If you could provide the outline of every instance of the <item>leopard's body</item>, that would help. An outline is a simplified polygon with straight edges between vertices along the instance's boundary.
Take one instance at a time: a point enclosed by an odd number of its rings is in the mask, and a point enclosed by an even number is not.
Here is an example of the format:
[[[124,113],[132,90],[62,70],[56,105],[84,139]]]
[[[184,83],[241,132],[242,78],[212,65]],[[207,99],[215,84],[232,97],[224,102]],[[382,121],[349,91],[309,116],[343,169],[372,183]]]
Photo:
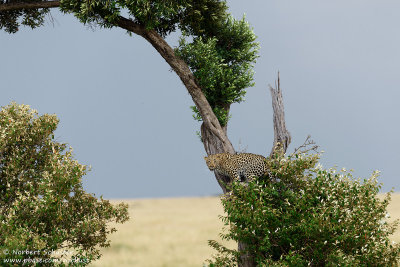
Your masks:
[[[232,180],[241,181],[246,181],[254,177],[261,177],[267,173],[267,169],[266,158],[260,155],[253,154],[249,153],[231,154],[227,153],[219,153],[221,154],[216,154],[205,157],[206,164],[210,170],[215,171],[223,175],[229,176]]]

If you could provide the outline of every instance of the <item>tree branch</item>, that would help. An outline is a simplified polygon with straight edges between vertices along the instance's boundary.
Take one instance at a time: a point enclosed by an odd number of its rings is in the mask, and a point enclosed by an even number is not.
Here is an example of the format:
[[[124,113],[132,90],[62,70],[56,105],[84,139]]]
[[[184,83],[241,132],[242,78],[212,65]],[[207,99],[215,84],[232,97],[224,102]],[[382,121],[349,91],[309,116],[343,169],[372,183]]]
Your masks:
[[[9,11],[25,9],[31,9],[48,8],[52,8],[59,7],[60,5],[60,1],[43,1],[39,2],[19,2],[3,4],[0,4],[0,12],[5,11]]]
[[[225,152],[233,154],[235,153],[233,146],[227,136],[226,132],[226,127],[222,128],[220,124],[204,94],[201,89],[197,84],[194,76],[187,64],[181,59],[176,56],[174,51],[162,37],[158,33],[153,30],[146,30],[144,26],[137,24],[133,21],[120,16],[117,22],[118,26],[124,29],[137,34],[146,39],[160,54],[177,74],[187,89],[200,113],[203,120],[201,127],[201,133],[203,144],[208,155]],[[216,178],[224,193],[228,192],[226,186],[230,181],[229,177],[216,173],[215,174]]]
[[[273,113],[274,135],[274,143],[270,155],[271,157],[276,151],[276,149],[281,149],[285,153],[291,141],[291,137],[289,132],[286,128],[285,121],[284,107],[282,93],[280,86],[280,82],[279,71],[278,74],[278,79],[274,89],[270,84],[269,86],[270,90],[272,99]]]

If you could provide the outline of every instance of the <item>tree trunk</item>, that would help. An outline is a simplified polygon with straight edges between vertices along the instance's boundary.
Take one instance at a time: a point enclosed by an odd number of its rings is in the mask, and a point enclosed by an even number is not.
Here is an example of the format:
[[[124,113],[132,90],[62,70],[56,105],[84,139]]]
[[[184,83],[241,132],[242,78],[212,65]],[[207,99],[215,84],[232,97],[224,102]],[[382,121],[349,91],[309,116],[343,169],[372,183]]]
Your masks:
[[[216,154],[221,153],[230,153],[234,155],[235,151],[231,143],[230,142],[230,147],[226,148],[221,142],[210,130],[206,125],[205,123],[202,123],[201,128],[201,136],[204,147],[207,154],[208,155]],[[227,176],[222,175],[216,172],[215,171],[215,176],[218,182],[224,193],[228,191],[226,187],[227,184],[231,182],[231,178]],[[227,127],[223,128],[225,133],[226,135]]]
[[[241,254],[240,260],[238,263],[238,267],[256,267],[256,262],[255,264],[254,256],[250,255],[252,254],[248,252]],[[247,249],[247,244],[239,241],[238,244],[238,251],[241,252],[246,251]]]

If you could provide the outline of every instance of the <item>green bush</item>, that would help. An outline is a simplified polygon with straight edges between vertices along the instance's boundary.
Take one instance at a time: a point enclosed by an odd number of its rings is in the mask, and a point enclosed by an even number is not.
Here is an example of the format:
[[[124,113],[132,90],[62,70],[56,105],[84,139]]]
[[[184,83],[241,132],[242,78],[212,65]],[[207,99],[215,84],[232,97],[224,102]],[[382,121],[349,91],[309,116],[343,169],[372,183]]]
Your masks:
[[[26,105],[19,105],[13,103],[0,110],[0,266],[53,266],[76,265],[83,266],[100,257],[99,247],[109,246],[107,235],[116,230],[107,226],[108,222],[115,221],[121,223],[128,219],[127,204],[122,204],[115,206],[111,205],[108,200],[98,199],[93,195],[86,193],[82,187],[82,176],[87,173],[89,167],[79,164],[73,157],[71,148],[67,149],[66,144],[55,142],[53,133],[58,125],[57,116],[45,114],[39,117],[36,111],[31,109]]]
[[[320,154],[297,153],[289,156],[278,155],[267,160],[270,170],[268,177],[259,178],[249,182],[246,186],[240,183],[232,183],[230,192],[220,198],[227,216],[221,216],[227,228],[221,235],[223,239],[244,242],[248,248],[246,252],[253,256],[258,266],[396,266],[400,256],[400,247],[389,240],[389,235],[393,233],[398,223],[387,223],[389,215],[386,210],[391,197],[389,192],[382,201],[377,196],[381,185],[377,183],[378,172],[374,172],[370,178],[363,180],[353,178],[351,173],[344,170],[338,172],[334,169],[323,169],[318,162]],[[241,254],[236,250],[230,250],[215,241],[209,241],[210,246],[216,249],[218,253],[213,259],[209,260],[210,266],[236,266]]]

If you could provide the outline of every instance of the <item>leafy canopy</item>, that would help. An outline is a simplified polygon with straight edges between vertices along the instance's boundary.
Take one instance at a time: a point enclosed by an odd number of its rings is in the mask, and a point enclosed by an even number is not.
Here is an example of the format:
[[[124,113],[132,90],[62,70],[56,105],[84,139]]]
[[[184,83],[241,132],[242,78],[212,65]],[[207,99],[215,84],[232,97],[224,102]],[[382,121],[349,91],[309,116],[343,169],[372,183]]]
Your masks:
[[[382,201],[377,195],[381,186],[377,181],[378,173],[374,172],[370,178],[365,180],[353,179],[351,173],[344,170],[338,172],[334,169],[324,169],[318,164],[319,154],[310,155],[299,153],[287,157],[278,154],[267,160],[270,171],[268,177],[257,178],[249,182],[247,186],[237,183],[232,184],[230,193],[221,198],[226,215],[221,217],[227,228],[225,233],[221,234],[224,239],[240,241],[248,245],[247,252],[254,256],[257,266],[397,266],[397,262],[400,258],[400,246],[392,243],[388,238],[395,230],[398,223],[387,223],[389,215],[386,210],[390,200],[390,192]],[[214,241],[208,241],[218,252],[218,256],[209,261],[210,266],[236,266],[241,257],[238,251],[229,249]]]
[[[227,124],[229,117],[229,108],[232,103],[243,101],[245,93],[244,89],[248,87],[254,86],[253,79],[253,72],[252,68],[258,55],[258,43],[255,42],[256,37],[245,19],[237,20],[228,16],[224,22],[207,34],[200,33],[193,36],[193,41],[189,43],[184,37],[180,39],[179,46],[175,51],[189,66],[197,80],[213,110],[223,127]],[[195,119],[201,121],[200,115],[196,107],[192,105],[192,109],[195,113]]]
[[[108,200],[98,199],[93,195],[86,193],[82,187],[82,177],[88,172],[88,167],[80,164],[73,158],[72,149],[54,140],[54,133],[59,122],[57,116],[46,114],[40,116],[26,105],[19,105],[13,103],[0,110],[0,258],[1,266],[7,266],[6,259],[25,260],[26,265],[31,266],[44,260],[48,260],[45,266],[62,265],[66,263],[76,262],[83,266],[100,257],[99,247],[110,246],[106,236],[115,230],[106,224],[113,221],[120,223],[124,222],[128,219],[127,204],[122,204],[115,206],[111,205]],[[3,251],[40,251],[34,255],[18,255],[3,252]],[[60,251],[60,253],[48,253],[52,251]]]

